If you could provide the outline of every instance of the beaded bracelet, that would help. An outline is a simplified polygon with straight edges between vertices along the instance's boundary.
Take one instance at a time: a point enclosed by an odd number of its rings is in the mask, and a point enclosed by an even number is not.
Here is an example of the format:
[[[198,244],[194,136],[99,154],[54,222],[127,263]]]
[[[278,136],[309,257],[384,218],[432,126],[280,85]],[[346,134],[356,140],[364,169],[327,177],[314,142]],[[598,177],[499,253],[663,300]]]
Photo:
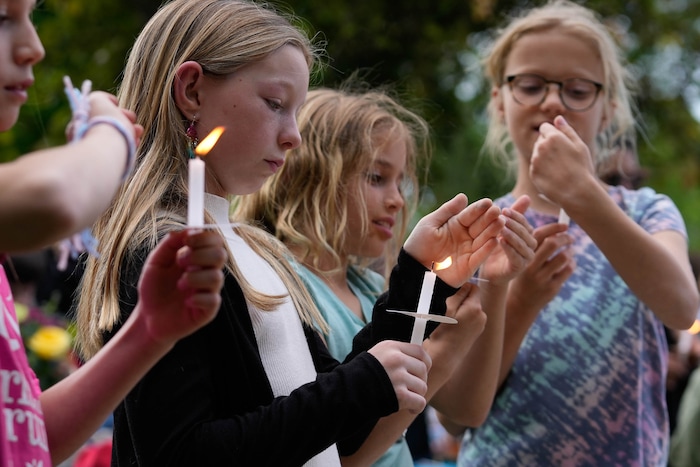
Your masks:
[[[93,127],[100,124],[108,124],[117,130],[125,139],[128,147],[126,165],[122,180],[125,180],[130,174],[133,168],[135,160],[136,148],[135,140],[132,133],[128,131],[126,127],[117,118],[106,116],[102,116],[100,117],[94,117],[90,119],[82,130],[81,135],[85,134]]]

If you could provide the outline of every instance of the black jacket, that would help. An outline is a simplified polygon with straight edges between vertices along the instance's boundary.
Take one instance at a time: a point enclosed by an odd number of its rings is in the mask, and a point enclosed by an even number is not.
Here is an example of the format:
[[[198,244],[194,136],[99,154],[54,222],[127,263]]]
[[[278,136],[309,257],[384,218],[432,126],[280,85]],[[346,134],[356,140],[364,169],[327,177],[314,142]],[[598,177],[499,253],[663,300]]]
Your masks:
[[[387,313],[385,309],[415,310],[425,268],[403,251],[390,279],[390,290],[378,299],[371,324],[364,328],[355,339],[352,352],[342,365],[332,358],[317,332],[307,326],[305,334],[318,375],[317,380],[299,387],[288,396],[274,398],[260,358],[252,325],[241,289],[232,276],[227,276],[222,294],[222,305],[214,321],[180,342],[152,369],[119,406],[114,414],[113,466],[298,466],[336,442],[341,455],[349,455],[357,449],[379,418],[398,410],[397,399],[385,370],[366,350],[383,339],[409,340],[413,319],[402,315]],[[133,309],[136,299],[136,286],[143,261],[139,261],[123,269],[120,294],[123,321]],[[456,290],[438,280],[435,289],[432,312],[445,314],[444,300]]]

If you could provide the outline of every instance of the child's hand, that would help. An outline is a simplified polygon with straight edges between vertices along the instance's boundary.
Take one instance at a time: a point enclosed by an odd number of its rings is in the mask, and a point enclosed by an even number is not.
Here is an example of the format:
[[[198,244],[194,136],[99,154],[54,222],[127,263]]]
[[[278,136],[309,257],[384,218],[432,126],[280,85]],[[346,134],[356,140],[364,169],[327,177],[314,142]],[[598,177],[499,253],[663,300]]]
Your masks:
[[[415,414],[419,413],[426,407],[427,378],[431,363],[431,359],[423,347],[413,344],[396,341],[387,340],[378,343],[368,351],[381,363],[390,378],[396,394],[400,410],[406,409]]]
[[[137,147],[144,130],[140,124],[136,124],[136,116],[134,112],[119,107],[117,101],[116,97],[108,93],[100,91],[91,92],[89,97],[90,105],[90,118],[95,117],[113,117],[122,122],[124,126],[132,131],[136,145]]]
[[[496,237],[502,231],[506,220],[500,216],[500,209],[488,199],[481,199],[469,205],[465,194],[459,194],[419,221],[404,245],[405,251],[428,268],[432,262],[440,262],[451,256],[453,264],[448,268],[436,272],[440,278],[453,287],[458,287],[465,283],[498,244]]]
[[[439,364],[451,373],[469,351],[474,343],[484,330],[487,322],[487,317],[482,308],[480,291],[479,287],[470,283],[466,283],[452,296],[446,300],[446,315],[457,320],[457,324],[440,324],[431,334],[428,340],[429,350],[431,356],[436,363],[436,368]]]
[[[537,241],[533,235],[533,229],[523,214],[530,205],[530,198],[524,194],[509,208],[503,209],[502,213],[506,220],[506,224],[498,239],[498,245],[485,261],[480,270],[480,276],[494,285],[506,283],[522,272],[529,262],[534,258]]]
[[[518,309],[528,310],[532,313],[537,313],[557,295],[564,282],[571,276],[576,266],[572,251],[569,247],[573,242],[571,236],[566,233],[567,225],[553,223],[534,229],[534,236],[538,243],[533,260],[526,266],[525,270],[514,279],[509,290],[509,302],[518,304]]]
[[[531,180],[538,190],[550,200],[560,206],[565,207],[570,199],[582,199],[589,190],[589,183],[597,183],[590,149],[577,133],[562,116],[557,116],[554,120],[554,124],[544,123],[539,128],[540,135],[535,143],[529,169]]]
[[[217,232],[209,230],[196,233],[186,231],[174,232],[165,237],[150,254],[144,266],[138,286],[139,298],[136,309],[146,323],[149,334],[156,342],[171,343],[190,334],[199,328],[213,320],[219,308],[221,300],[220,293],[224,280],[223,269],[226,258],[226,252],[223,245],[223,237]]]

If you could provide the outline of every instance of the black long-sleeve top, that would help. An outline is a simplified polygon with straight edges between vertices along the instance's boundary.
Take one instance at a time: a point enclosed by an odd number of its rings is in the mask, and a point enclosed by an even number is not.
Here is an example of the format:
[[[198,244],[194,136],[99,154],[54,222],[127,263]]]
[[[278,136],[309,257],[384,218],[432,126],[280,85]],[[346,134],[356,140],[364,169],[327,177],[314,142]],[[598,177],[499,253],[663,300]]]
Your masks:
[[[391,383],[380,362],[365,351],[383,339],[409,340],[413,318],[385,311],[389,309],[415,310],[425,268],[403,251],[390,278],[390,288],[376,302],[372,321],[355,338],[352,352],[342,365],[332,358],[318,333],[310,327],[303,328],[318,375],[316,381],[303,385],[286,396],[275,398],[261,360],[246,303],[240,287],[232,276],[227,275],[222,293],[222,305],[215,319],[209,324],[179,342],[137,385],[115,411],[112,466],[298,466],[336,442],[341,455],[351,454],[360,446],[379,418],[395,412],[399,406]],[[136,286],[143,261],[124,267],[120,291],[123,322],[134,308],[137,296]],[[446,298],[456,290],[438,279],[430,312],[444,314]]]

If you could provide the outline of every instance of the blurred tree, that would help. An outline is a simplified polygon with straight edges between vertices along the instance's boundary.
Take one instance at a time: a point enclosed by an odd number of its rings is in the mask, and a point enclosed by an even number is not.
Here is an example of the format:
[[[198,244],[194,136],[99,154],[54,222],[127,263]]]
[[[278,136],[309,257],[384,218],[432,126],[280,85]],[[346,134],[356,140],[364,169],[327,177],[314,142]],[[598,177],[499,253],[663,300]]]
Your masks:
[[[494,29],[510,14],[544,1],[508,0],[441,0],[406,2],[387,0],[289,0],[277,4],[299,16],[305,29],[326,42],[328,59],[315,84],[334,86],[358,69],[370,85],[391,85],[404,102],[421,113],[431,123],[434,134],[434,154],[422,209],[427,210],[462,190],[472,199],[498,196],[510,188],[510,182],[479,153],[486,127],[484,113],[489,91],[481,75],[480,59]],[[700,125],[700,0],[590,0],[581,2],[602,14],[617,35],[640,82],[638,104],[643,123],[639,146],[640,161],[651,170],[650,186],[673,197],[687,221],[692,249],[700,249],[700,156]],[[63,93],[61,78],[66,73],[76,84],[89,77],[96,89],[115,90],[126,54],[140,28],[160,4],[160,0],[103,0],[95,3],[82,0],[48,1],[41,3],[35,18],[47,51],[47,59],[36,67],[37,83],[14,131],[0,134],[0,158],[10,159],[29,150],[62,142],[70,111]]]

